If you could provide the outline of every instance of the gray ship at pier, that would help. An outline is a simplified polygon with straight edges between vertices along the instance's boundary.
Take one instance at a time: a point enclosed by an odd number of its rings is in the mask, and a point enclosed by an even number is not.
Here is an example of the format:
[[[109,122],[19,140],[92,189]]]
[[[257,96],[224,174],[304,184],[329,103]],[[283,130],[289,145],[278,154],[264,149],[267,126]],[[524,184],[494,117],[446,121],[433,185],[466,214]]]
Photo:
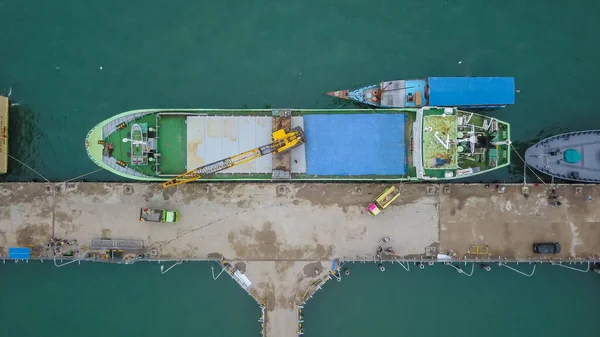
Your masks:
[[[600,130],[589,130],[587,131],[573,132],[556,135],[545,139],[528,148],[525,154],[525,160],[528,165],[543,173],[560,179],[584,182],[600,182]]]

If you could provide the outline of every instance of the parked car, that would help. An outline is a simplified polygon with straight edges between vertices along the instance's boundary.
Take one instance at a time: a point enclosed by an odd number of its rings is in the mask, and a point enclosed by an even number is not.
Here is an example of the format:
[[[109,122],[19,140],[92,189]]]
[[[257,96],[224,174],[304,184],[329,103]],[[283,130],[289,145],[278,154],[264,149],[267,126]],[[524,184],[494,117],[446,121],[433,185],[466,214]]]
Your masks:
[[[534,243],[533,246],[533,252],[537,254],[556,254],[560,253],[561,249],[560,243],[556,242],[545,242],[543,243]]]

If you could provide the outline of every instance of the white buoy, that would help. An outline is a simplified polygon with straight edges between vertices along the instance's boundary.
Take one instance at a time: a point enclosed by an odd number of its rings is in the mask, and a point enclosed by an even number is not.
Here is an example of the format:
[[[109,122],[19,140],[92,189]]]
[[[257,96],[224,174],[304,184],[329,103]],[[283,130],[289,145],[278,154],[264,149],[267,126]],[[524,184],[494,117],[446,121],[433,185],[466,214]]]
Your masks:
[[[379,264],[379,270],[382,272],[386,271],[385,270],[385,266],[384,268],[383,264]]]
[[[419,266],[420,269],[424,269],[425,267],[423,263],[420,263]]]

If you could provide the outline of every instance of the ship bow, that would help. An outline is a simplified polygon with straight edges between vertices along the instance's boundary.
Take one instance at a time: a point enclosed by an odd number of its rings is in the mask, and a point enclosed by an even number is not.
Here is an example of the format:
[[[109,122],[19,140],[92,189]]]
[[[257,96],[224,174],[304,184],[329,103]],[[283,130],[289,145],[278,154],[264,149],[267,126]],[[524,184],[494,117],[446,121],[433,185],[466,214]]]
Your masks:
[[[339,91],[335,91],[327,92],[327,95],[338,98],[344,99],[348,99],[349,97],[349,90],[337,90]]]

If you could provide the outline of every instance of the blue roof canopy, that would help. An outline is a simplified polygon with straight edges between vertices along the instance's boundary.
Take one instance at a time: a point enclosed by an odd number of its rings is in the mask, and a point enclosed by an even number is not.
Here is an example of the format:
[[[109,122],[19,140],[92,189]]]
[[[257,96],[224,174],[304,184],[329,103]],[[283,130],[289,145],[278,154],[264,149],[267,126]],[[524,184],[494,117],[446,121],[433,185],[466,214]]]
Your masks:
[[[390,113],[389,114],[308,114],[303,116],[306,139],[305,147],[306,151],[307,174],[311,175],[334,176],[384,175],[405,175],[406,169],[405,114]]]
[[[12,247],[10,248],[9,249],[9,259],[29,259],[30,257],[30,248],[22,247]]]
[[[515,86],[513,77],[431,77],[428,79],[429,87],[429,105],[434,106],[454,106],[458,107],[475,106],[479,107],[492,106],[501,106],[515,103]]]

